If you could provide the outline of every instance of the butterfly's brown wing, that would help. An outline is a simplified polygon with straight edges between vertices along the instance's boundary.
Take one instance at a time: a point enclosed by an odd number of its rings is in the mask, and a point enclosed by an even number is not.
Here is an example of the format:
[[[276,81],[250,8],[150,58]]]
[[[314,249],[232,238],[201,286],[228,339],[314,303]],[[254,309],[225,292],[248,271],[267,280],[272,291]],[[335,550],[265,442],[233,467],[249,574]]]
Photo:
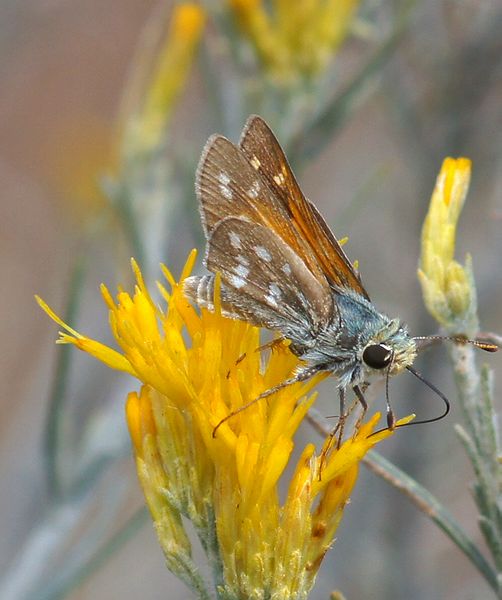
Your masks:
[[[318,281],[310,271],[301,258],[270,228],[243,218],[227,217],[217,224],[209,237],[206,258],[207,268],[213,272],[220,272],[223,283],[238,294],[233,296],[233,311],[249,321],[249,306],[253,307],[253,322],[259,325],[279,330],[285,335],[291,338],[291,333],[298,333],[298,328],[315,334],[321,325],[326,324],[332,316],[332,295],[326,281]]]
[[[327,283],[315,252],[310,244],[306,243],[303,235],[292,219],[290,210],[276,194],[268,182],[246,157],[241,149],[222,136],[215,135],[208,140],[199,164],[196,180],[196,189],[199,200],[202,220],[208,242],[212,233],[220,221],[228,217],[243,218],[271,229],[301,258],[313,275],[318,281]]]
[[[349,288],[369,299],[368,295],[361,282],[359,275],[347,257],[323,218],[312,203],[305,198],[290,167],[286,157],[276,137],[262,118],[258,116],[253,116],[248,119],[242,134],[239,146],[253,167],[268,184],[275,198],[279,199],[289,214],[292,224],[315,256],[317,262],[326,278],[335,287]]]

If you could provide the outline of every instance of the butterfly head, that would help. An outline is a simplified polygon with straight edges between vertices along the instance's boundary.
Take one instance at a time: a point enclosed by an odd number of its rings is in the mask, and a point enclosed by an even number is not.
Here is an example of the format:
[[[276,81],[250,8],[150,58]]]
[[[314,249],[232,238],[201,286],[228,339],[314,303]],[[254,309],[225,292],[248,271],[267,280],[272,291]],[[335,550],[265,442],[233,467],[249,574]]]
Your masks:
[[[360,358],[362,364],[365,372],[368,376],[385,373],[392,375],[396,375],[405,368],[413,363],[417,353],[417,348],[414,339],[410,337],[404,326],[398,320],[391,320],[386,327],[377,332],[361,351]]]

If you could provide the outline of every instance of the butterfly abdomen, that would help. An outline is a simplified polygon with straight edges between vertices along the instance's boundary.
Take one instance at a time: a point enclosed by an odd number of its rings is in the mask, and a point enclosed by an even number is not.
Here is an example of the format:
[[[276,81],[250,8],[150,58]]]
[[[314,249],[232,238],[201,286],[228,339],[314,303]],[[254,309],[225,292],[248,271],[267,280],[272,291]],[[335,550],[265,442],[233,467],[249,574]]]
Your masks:
[[[263,326],[265,317],[261,312],[259,307],[255,307],[245,296],[236,292],[227,286],[222,282],[220,286],[219,297],[222,315],[229,318],[247,321],[254,325]],[[203,276],[191,276],[184,280],[184,289],[185,296],[201,308],[214,312],[215,280],[215,276],[211,274]],[[276,322],[275,327],[272,325],[271,329],[280,329],[280,324]]]
[[[210,275],[204,276],[192,276],[185,279],[183,283],[183,288],[185,295],[197,305],[202,308],[205,308],[209,310],[214,310],[214,276]]]

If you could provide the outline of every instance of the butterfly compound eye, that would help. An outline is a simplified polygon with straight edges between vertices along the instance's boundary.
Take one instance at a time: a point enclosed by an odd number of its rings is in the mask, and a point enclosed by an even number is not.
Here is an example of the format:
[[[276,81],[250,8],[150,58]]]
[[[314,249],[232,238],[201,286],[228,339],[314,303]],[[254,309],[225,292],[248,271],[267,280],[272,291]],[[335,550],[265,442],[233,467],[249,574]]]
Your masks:
[[[370,367],[376,369],[382,369],[388,366],[392,359],[393,353],[391,348],[383,344],[371,344],[364,349],[362,359]]]

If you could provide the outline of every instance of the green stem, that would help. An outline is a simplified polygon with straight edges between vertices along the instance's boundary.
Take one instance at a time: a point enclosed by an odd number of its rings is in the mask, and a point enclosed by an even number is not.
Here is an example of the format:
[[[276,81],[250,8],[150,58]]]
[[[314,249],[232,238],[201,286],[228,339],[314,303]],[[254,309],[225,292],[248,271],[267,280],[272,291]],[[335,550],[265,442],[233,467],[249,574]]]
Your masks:
[[[139,227],[138,226],[138,220],[134,212],[133,204],[131,199],[129,190],[127,184],[120,183],[117,191],[117,195],[114,199],[114,204],[117,209],[122,220],[127,239],[131,246],[131,250],[136,260],[143,270],[143,274],[146,278],[145,268],[146,270],[146,260],[144,247]]]
[[[73,355],[70,347],[66,346],[61,348],[57,355],[56,367],[51,388],[44,439],[44,450],[46,465],[46,474],[49,492],[56,499],[63,495],[63,484],[60,477],[58,465],[58,453],[61,446],[62,429],[63,425],[66,394],[69,372]],[[63,320],[67,323],[75,323],[80,304],[82,286],[85,280],[86,266],[84,257],[80,256],[75,263],[72,269],[67,304]]]
[[[502,512],[500,501],[502,490],[502,471],[499,459],[501,452],[499,434],[493,402],[493,392],[490,369],[486,367],[480,370],[477,365],[473,348],[462,345],[452,345],[449,352],[452,363],[455,383],[457,387],[459,402],[463,411],[465,423],[464,427],[457,426],[457,432],[474,469],[475,479],[472,492],[480,514],[479,519],[480,527],[498,570],[502,569]]]

